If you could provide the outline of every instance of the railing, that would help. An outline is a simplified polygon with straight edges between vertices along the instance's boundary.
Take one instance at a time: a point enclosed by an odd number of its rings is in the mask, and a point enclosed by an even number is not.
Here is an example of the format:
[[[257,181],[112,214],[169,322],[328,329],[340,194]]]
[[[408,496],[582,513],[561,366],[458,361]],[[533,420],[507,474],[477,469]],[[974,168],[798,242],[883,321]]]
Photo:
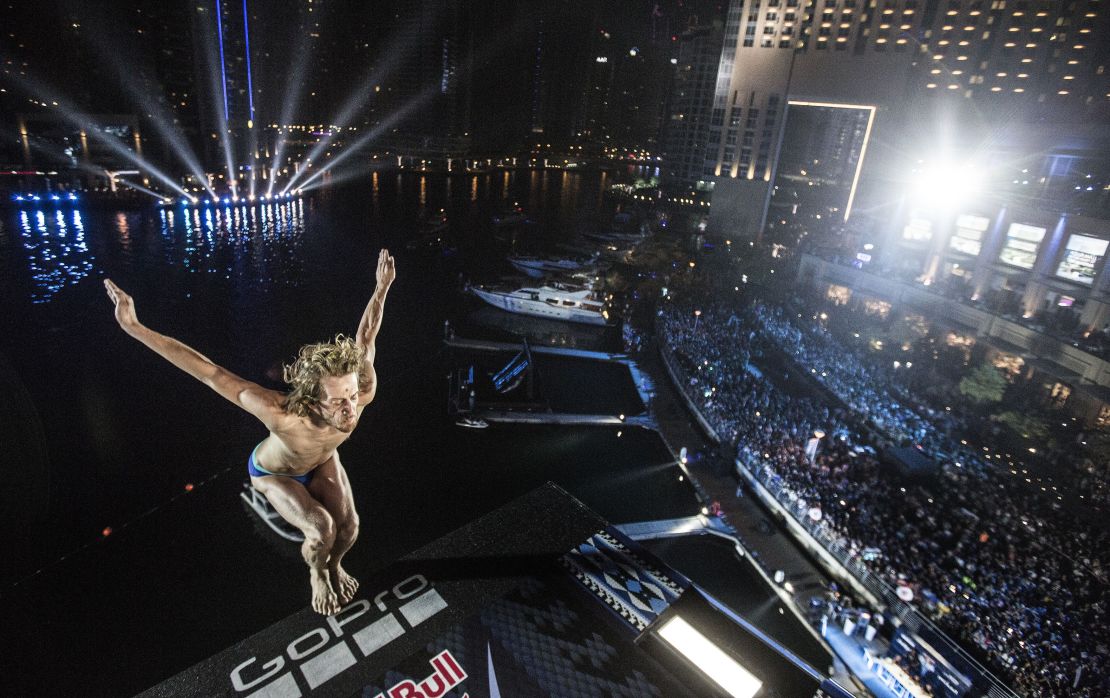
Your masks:
[[[882,601],[890,613],[896,616],[907,630],[918,635],[925,633],[931,643],[943,645],[937,649],[946,656],[955,656],[976,675],[972,682],[992,698],[1016,698],[1017,694],[960,646],[915,607],[900,599],[893,588],[883,579],[870,570],[854,552],[842,542],[841,538],[824,519],[816,521],[809,517],[807,508],[802,499],[793,492],[769,465],[750,456],[743,464],[791,516],[797,524],[805,530],[873,595]]]

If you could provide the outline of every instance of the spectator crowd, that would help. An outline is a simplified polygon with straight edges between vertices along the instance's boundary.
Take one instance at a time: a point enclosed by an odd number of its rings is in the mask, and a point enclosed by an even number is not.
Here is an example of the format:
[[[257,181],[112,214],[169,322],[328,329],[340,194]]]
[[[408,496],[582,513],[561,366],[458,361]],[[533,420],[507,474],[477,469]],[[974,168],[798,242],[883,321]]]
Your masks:
[[[840,344],[818,324],[765,303],[732,310],[719,303],[703,303],[696,309],[673,300],[662,307],[657,328],[690,397],[720,438],[735,445],[737,458],[766,482],[773,481],[795,504],[793,510],[820,520],[841,547],[890,585],[910,587],[918,610],[1024,695],[1110,696],[1110,636],[1104,625],[1110,599],[1106,565],[1110,539],[1105,528],[1071,515],[1054,491],[1043,490],[997,454],[976,450],[953,435],[953,418],[914,401],[864,358]],[[914,444],[937,465],[935,473],[928,478],[908,477],[880,460],[885,446]],[[812,438],[819,438],[817,452],[805,448]],[[800,379],[804,373],[823,388]]]

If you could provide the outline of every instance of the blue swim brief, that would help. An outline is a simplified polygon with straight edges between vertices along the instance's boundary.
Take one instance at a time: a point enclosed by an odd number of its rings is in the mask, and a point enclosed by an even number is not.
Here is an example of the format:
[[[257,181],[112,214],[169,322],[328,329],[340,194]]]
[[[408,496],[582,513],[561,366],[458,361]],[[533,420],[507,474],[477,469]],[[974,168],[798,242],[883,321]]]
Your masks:
[[[288,475],[270,472],[261,467],[256,461],[255,454],[257,447],[252,452],[248,460],[248,472],[251,477],[273,476],[284,477],[288,477],[306,486],[311,482],[315,471],[311,471],[303,475]]]

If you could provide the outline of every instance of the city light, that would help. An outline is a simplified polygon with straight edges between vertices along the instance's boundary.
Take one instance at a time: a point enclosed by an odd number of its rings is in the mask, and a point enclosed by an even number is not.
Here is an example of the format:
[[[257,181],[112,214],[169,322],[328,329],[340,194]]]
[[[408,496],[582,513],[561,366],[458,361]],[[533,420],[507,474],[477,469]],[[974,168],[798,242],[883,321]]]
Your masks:
[[[941,160],[930,163],[923,163],[922,167],[915,172],[910,184],[910,196],[919,203],[945,206],[954,206],[974,195],[983,184],[983,172],[971,162],[956,162],[948,160]]]
[[[330,147],[335,136],[346,128],[366,103],[366,95],[375,85],[379,85],[387,79],[401,62],[406,59],[419,44],[418,35],[419,27],[415,26],[411,31],[393,38],[381,53],[388,58],[381,63],[371,67],[370,71],[357,82],[351,93],[343,103],[331,123],[338,126],[338,130],[329,133],[318,142],[301,161],[297,171],[282,189],[282,194],[297,188],[297,182],[303,178],[316,160]],[[363,139],[362,145],[368,143],[370,139]],[[334,161],[327,164],[333,168]],[[440,89],[436,84],[435,89]]]
[[[681,654],[729,695],[735,698],[750,698],[756,695],[763,685],[760,680],[680,616],[674,616],[660,627],[657,633],[665,642]]]
[[[177,181],[129,148],[114,134],[107,131],[104,126],[95,122],[68,100],[60,96],[53,96],[50,101],[57,102],[60,114],[67,121],[76,127],[90,139],[107,148],[115,154],[153,176],[176,193],[183,194],[187,193]],[[12,73],[10,77],[25,93],[36,95],[49,95],[55,91],[30,76]]]

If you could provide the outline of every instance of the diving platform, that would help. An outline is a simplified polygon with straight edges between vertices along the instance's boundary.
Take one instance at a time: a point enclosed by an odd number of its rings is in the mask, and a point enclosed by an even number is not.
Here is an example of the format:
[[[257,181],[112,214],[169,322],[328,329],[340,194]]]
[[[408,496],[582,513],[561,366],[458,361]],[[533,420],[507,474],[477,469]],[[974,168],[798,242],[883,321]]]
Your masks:
[[[305,608],[144,691],[141,696],[152,698],[187,695],[295,698],[302,696],[363,696],[379,698],[606,695],[709,696],[846,696],[850,694],[641,546],[631,535],[611,525],[550,482],[477,519],[362,580],[358,595],[332,618]],[[694,525],[676,520],[670,528]]]

